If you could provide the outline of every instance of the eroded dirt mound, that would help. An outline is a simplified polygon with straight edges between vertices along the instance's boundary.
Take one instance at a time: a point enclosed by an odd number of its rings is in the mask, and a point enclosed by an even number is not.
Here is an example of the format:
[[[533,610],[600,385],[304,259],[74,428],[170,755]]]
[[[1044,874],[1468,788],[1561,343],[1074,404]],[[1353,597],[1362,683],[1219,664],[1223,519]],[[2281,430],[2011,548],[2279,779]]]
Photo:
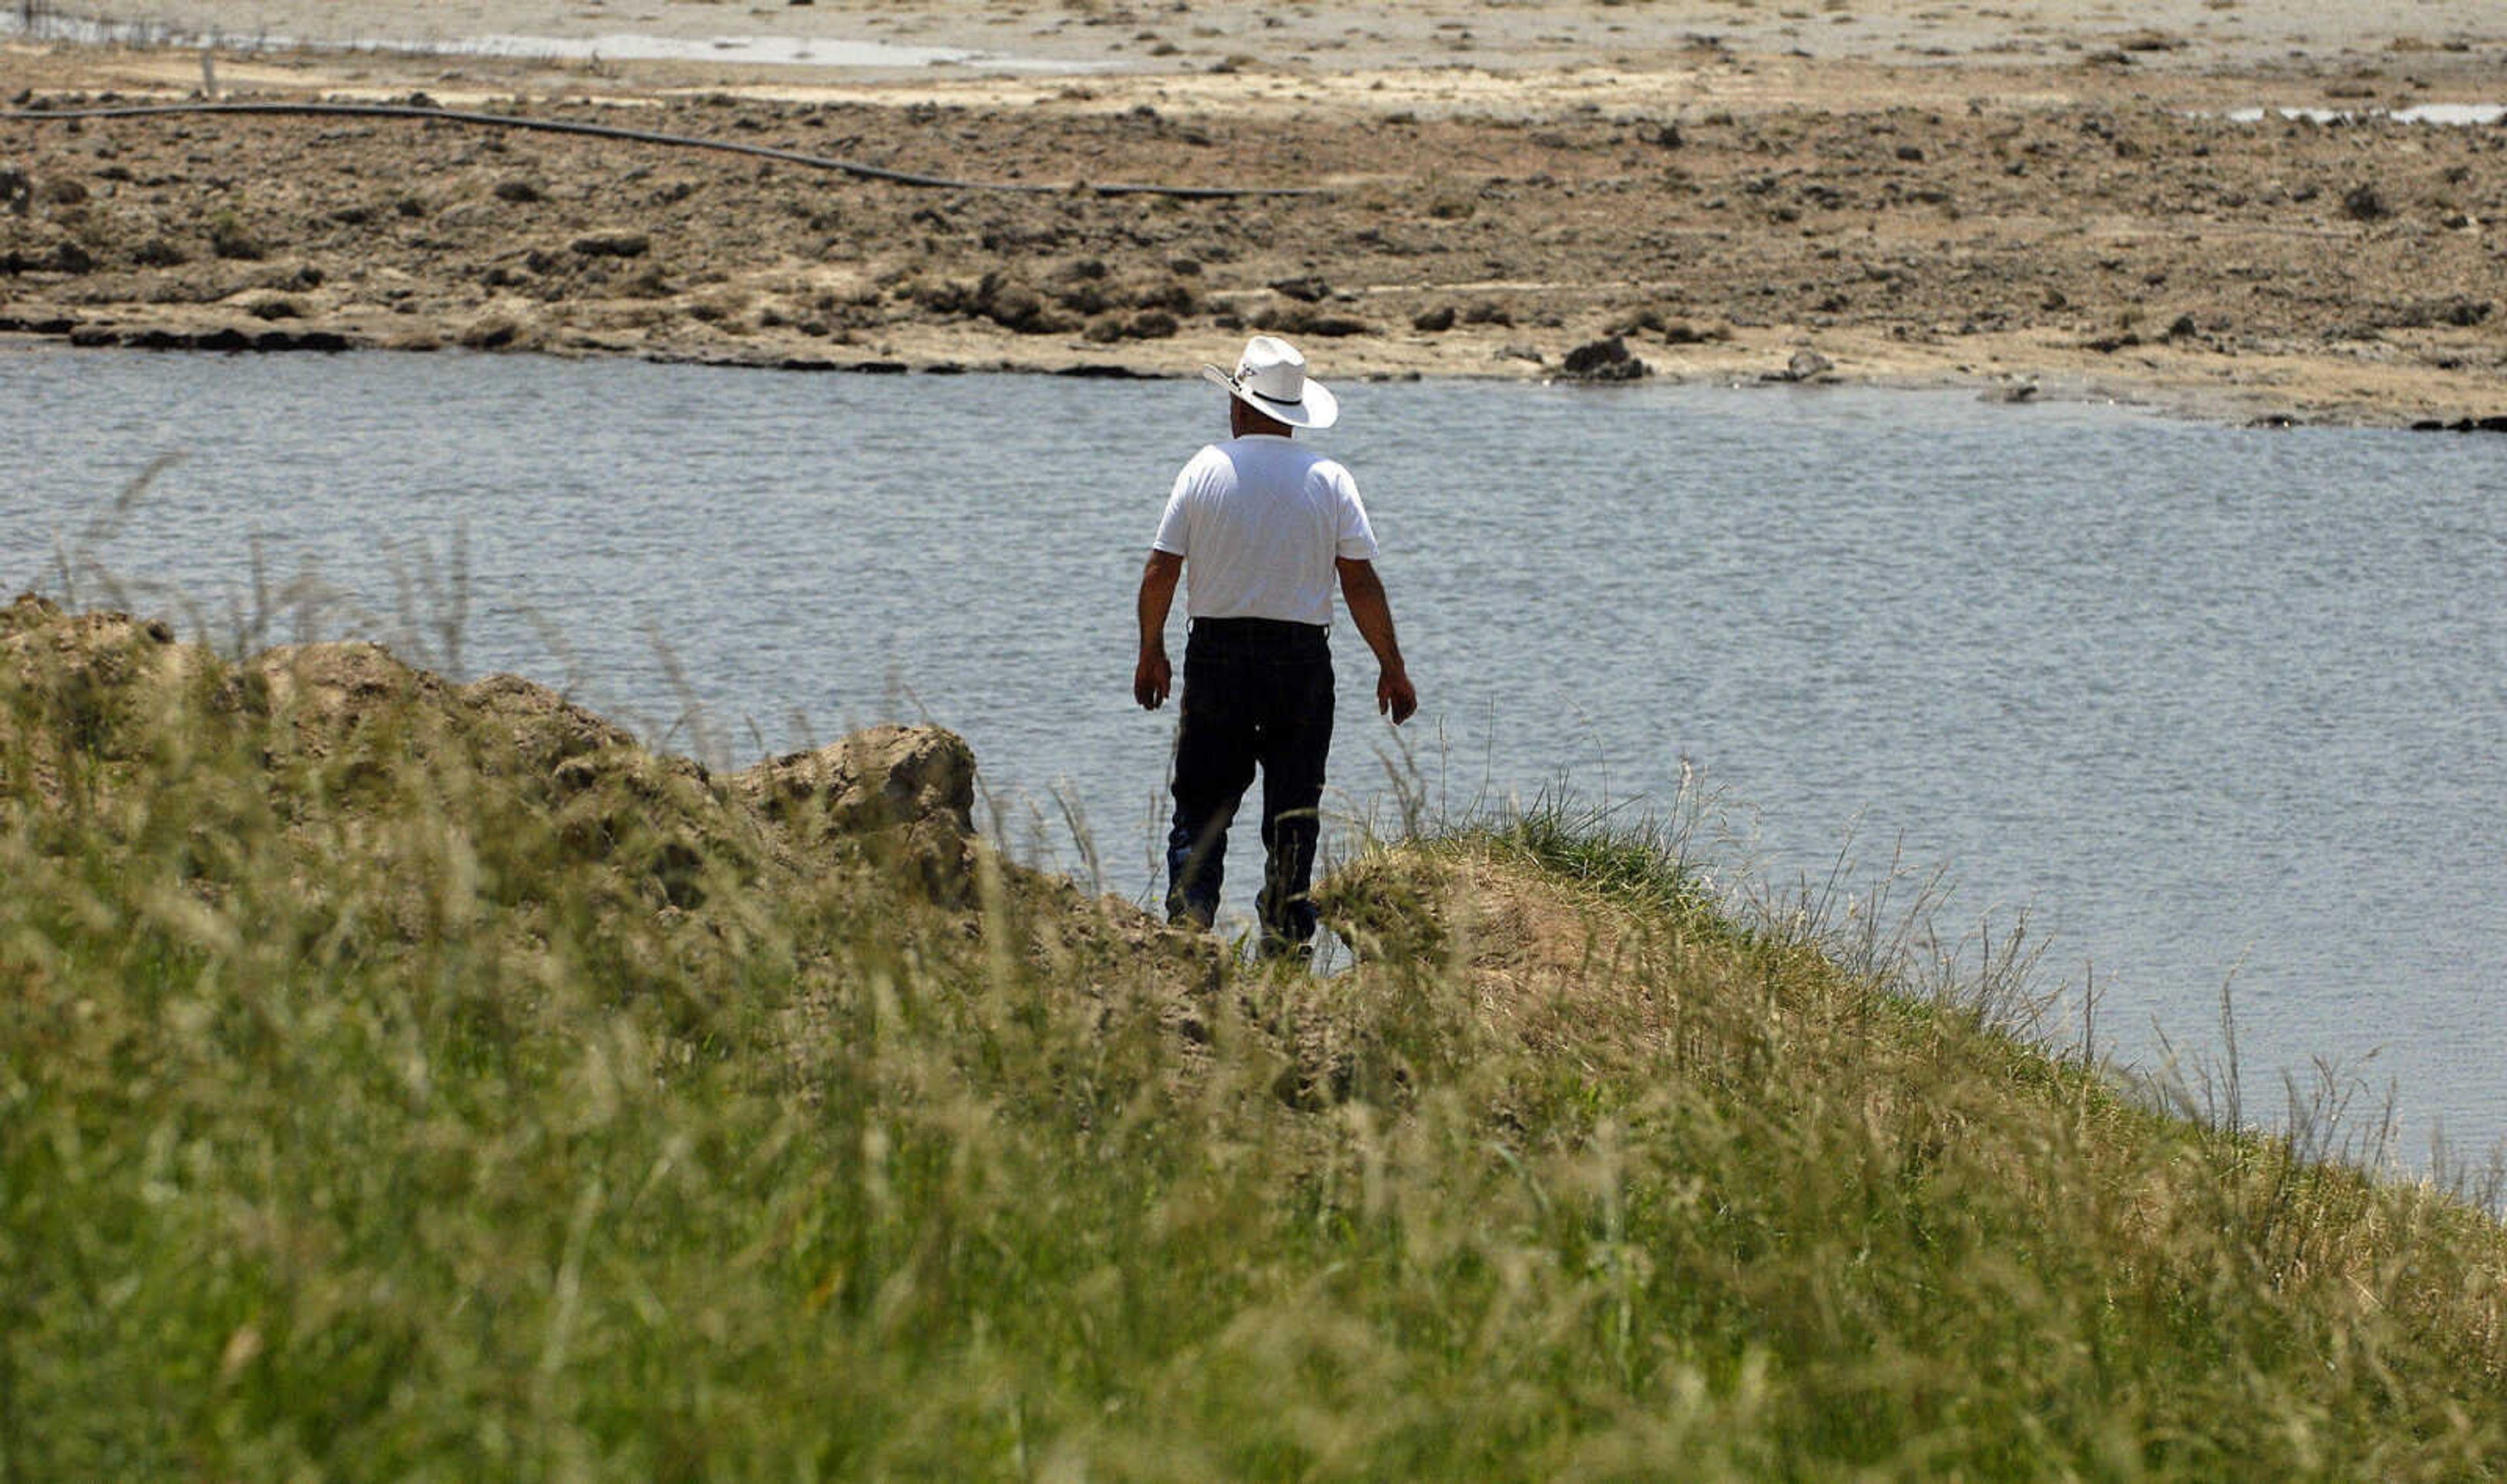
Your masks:
[[[146,700],[175,679],[182,653],[169,627],[118,613],[66,615],[48,601],[23,596],[0,613],[0,686],[6,686],[6,706],[0,706],[0,786],[22,778],[40,798],[58,803],[64,783],[64,765],[72,748],[112,756],[138,720]]]
[[[516,931],[529,936],[549,912],[588,910],[603,923],[697,926],[699,937],[731,942],[802,893],[849,893],[875,917],[929,912],[964,941],[981,912],[1015,921],[1023,958],[1077,965],[1073,981],[1093,994],[1110,983],[1105,960],[1140,958],[1175,995],[1208,988],[1217,954],[1128,905],[999,859],[974,831],[975,758],[963,740],[938,727],[880,726],[723,778],[685,758],[649,752],[628,732],[541,685],[508,674],[460,685],[360,641],[279,647],[232,663],[177,638],[165,625],[118,613],[73,614],[31,595],[0,610],[0,791],[59,848],[103,831],[130,850],[174,831],[211,863],[238,853],[227,837],[255,833],[275,816],[300,894],[353,896],[334,863],[344,851],[392,884],[390,914],[413,940],[439,919],[441,876],[462,879],[464,891],[523,910]],[[192,873],[214,891],[216,870]]]
[[[303,828],[396,818],[414,802],[484,839],[544,838],[565,854],[610,868],[618,896],[661,908],[696,910],[720,887],[832,863],[866,869],[909,858],[936,902],[959,906],[969,898],[973,758],[962,740],[933,728],[883,728],[723,780],[687,759],[649,753],[624,730],[530,680],[500,674],[464,686],[402,663],[378,644],[348,641],[276,648],[232,664],[177,639],[167,626],[117,613],[73,614],[29,596],[0,611],[0,786],[21,782],[40,809],[162,787],[166,772],[240,758],[272,800]]]
[[[970,899],[974,868],[972,810],[976,760],[963,740],[939,728],[891,725],[869,728],[814,751],[787,754],[759,764],[731,780],[735,796],[781,828],[790,845],[803,854],[869,846],[922,883],[937,900],[960,905]]]

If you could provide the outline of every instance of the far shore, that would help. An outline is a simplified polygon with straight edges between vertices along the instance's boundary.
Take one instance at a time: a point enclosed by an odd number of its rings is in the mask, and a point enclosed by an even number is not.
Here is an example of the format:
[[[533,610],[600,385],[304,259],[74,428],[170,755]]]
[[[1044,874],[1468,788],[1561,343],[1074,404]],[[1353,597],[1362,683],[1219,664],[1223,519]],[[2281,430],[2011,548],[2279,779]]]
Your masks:
[[[2474,427],[2507,415],[2507,184],[2495,163],[2507,127],[2405,125],[2376,115],[2418,103],[2489,103],[2507,68],[2507,26],[2472,8],[2437,6],[2402,37],[2376,7],[2309,9],[2317,39],[2276,49],[2284,6],[2166,8],[2128,37],[2085,6],[2024,11],[1832,4],[1823,24],[1877,43],[1866,60],[1774,14],[1706,33],[1710,7],[1538,3],[1410,9],[1365,0],[1339,33],[1264,37],[1250,8],[1209,5],[1106,26],[1040,7],[980,21],[944,7],[844,2],[771,13],[668,3],[633,19],[640,31],[836,35],[1022,55],[1023,68],[841,69],[258,52],[202,62],[197,50],[0,44],[0,100],[22,110],[195,100],[212,74],[222,101],[391,100],[635,127],[1037,192],[920,188],[719,153],[427,120],[257,117],[0,121],[0,341],[212,348],[480,348],[800,368],[1188,375],[1261,328],[1291,336],[1343,378],[1608,376],[1975,387],[1993,396],[2128,400],[2220,420]],[[1103,181],[1315,192],[1220,199],[1105,195]],[[376,25],[383,10],[277,6],[268,28]],[[509,0],[500,30],[572,36],[597,21]],[[2339,109],[2337,122],[2228,117],[2256,106]],[[197,21],[180,4],[116,9],[168,26]]]

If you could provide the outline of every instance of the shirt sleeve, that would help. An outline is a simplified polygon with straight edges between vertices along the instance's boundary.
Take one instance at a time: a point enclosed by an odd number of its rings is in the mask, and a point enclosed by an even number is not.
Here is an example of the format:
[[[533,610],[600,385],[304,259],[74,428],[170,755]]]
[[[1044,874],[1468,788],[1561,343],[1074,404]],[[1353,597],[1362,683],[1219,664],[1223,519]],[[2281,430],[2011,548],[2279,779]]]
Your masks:
[[[1354,479],[1342,468],[1332,482],[1337,497],[1336,557],[1341,560],[1373,561],[1378,556],[1378,546]]]
[[[1201,457],[1197,455],[1178,475],[1153,538],[1151,549],[1188,559],[1189,496],[1195,482],[1195,471]]]

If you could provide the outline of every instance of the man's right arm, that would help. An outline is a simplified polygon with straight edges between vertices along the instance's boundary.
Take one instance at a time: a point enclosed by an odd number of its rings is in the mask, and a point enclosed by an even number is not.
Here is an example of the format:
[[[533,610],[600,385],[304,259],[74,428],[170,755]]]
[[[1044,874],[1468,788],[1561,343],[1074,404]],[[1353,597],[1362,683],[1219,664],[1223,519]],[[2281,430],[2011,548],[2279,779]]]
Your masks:
[[[1336,563],[1344,601],[1356,628],[1374,653],[1380,667],[1377,693],[1379,712],[1388,715],[1399,726],[1417,710],[1417,697],[1400,654],[1388,597],[1371,561],[1337,558]]]
[[[1144,566],[1136,604],[1141,637],[1135,674],[1135,700],[1144,708],[1157,709],[1171,692],[1172,670],[1165,645],[1165,628],[1185,559],[1169,552],[1152,548]]]

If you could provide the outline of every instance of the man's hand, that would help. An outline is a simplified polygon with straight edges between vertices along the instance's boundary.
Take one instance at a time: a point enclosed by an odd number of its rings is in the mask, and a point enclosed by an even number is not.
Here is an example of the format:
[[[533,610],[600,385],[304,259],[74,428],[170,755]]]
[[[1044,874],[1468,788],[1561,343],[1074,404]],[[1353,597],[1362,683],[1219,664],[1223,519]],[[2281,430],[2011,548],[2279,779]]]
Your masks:
[[[1416,712],[1418,703],[1415,690],[1404,670],[1395,668],[1380,672],[1377,690],[1379,713],[1389,715],[1394,724],[1400,725]]]
[[[1134,683],[1135,700],[1145,709],[1155,710],[1165,702],[1171,692],[1171,664],[1163,649],[1154,651],[1144,650],[1136,665]]]

